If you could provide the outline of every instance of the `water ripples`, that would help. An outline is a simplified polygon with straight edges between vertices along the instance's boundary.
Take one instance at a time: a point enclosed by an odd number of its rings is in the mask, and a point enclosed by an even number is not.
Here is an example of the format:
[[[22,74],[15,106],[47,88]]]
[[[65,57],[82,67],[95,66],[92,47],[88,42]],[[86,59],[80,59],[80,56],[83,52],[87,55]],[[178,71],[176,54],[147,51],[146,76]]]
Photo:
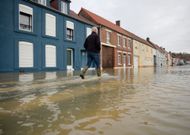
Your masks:
[[[0,84],[0,95],[9,98],[1,98],[0,107],[0,134],[7,134],[31,135],[35,134],[48,135],[114,135],[127,135],[125,134],[136,135],[186,135],[190,135],[190,97],[190,82],[190,66],[183,66],[185,67],[164,68],[160,69],[148,68],[143,68],[136,71],[132,69],[126,70],[114,70],[110,73],[115,76],[110,78],[108,74],[106,74],[104,79],[88,79],[89,75],[86,81],[77,80],[77,77],[69,77],[70,81],[60,77],[56,79],[55,74],[48,74],[45,80],[26,79],[30,76],[23,75],[20,81],[24,78],[26,81],[13,83],[9,82]],[[6,95],[6,90],[15,96]]]

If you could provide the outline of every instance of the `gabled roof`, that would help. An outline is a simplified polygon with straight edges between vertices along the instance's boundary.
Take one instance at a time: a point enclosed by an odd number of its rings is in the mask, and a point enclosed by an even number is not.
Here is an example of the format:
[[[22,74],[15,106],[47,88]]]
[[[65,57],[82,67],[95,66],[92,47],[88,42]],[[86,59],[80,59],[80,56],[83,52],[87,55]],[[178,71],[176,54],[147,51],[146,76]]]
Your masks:
[[[88,19],[88,20],[93,22],[97,24],[97,25],[101,25],[106,27],[119,33],[126,36],[136,40],[149,46],[153,48],[155,47],[150,44],[150,43],[134,34],[128,31],[113,23],[98,15],[86,9],[82,8],[81,9],[79,13],[78,12],[79,16],[83,16],[83,17]]]
[[[80,16],[76,13],[74,11],[70,10],[69,16],[71,16],[71,17],[76,19],[80,21],[94,26],[95,24],[89,21],[85,18],[81,16]]]
[[[81,9],[79,13],[78,12],[79,16],[82,16],[95,23],[99,25],[105,26],[106,27],[119,33],[127,36],[128,35],[126,31],[122,28],[109,21],[98,15],[97,15],[94,13],[86,9],[82,8]]]
[[[129,32],[131,36],[131,38],[145,44],[153,48],[155,48],[154,45],[153,45],[144,39],[130,32]]]

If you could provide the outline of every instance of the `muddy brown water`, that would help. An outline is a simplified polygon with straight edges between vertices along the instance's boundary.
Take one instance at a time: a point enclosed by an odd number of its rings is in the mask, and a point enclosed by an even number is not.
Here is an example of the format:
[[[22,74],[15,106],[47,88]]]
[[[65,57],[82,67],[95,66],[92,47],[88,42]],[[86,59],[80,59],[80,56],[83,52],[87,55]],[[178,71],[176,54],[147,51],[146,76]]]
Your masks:
[[[182,66],[180,67],[158,68],[152,68],[105,70],[102,78],[95,77],[93,72],[89,72],[85,80],[81,80],[78,76],[78,73],[69,74],[61,72],[33,73],[22,74],[14,73],[0,73],[0,135],[190,135],[190,66]]]

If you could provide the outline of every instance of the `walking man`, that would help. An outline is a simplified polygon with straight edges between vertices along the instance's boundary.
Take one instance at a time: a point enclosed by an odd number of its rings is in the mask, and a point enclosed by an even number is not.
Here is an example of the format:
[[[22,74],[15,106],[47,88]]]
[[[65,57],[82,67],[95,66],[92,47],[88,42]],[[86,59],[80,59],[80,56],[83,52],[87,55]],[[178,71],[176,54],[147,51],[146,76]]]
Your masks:
[[[96,68],[97,76],[99,77],[101,76],[100,61],[100,52],[101,48],[100,39],[98,35],[98,31],[97,27],[93,27],[92,30],[91,36],[90,34],[86,39],[84,45],[85,50],[86,48],[87,54],[87,64],[81,72],[80,76],[83,80],[85,75],[85,74],[89,67],[91,66],[92,62],[94,62],[96,66]]]

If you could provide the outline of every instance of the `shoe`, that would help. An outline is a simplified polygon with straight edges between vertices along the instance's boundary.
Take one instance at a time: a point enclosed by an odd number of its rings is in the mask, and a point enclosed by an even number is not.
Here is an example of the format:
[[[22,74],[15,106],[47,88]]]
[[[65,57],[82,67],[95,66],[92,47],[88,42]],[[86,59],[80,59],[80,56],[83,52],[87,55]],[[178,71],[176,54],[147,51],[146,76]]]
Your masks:
[[[84,79],[84,75],[80,74],[81,79]]]
[[[101,77],[101,69],[99,68],[96,69],[97,75],[99,77]]]

